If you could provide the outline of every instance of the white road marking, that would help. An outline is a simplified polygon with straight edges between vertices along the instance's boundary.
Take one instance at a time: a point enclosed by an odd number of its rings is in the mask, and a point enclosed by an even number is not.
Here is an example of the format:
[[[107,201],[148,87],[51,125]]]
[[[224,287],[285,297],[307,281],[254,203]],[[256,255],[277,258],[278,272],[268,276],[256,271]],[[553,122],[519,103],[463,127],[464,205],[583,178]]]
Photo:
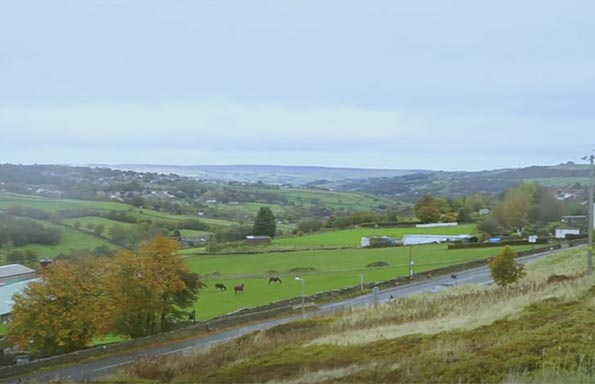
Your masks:
[[[94,369],[93,372],[96,372],[108,369],[114,368],[120,366],[129,364],[135,361],[136,360],[129,360],[124,362],[123,362],[107,366],[100,368]]]
[[[176,353],[179,353],[188,350],[194,349],[196,347],[194,346],[190,346],[186,347],[170,351],[159,354],[160,356],[164,356]]]

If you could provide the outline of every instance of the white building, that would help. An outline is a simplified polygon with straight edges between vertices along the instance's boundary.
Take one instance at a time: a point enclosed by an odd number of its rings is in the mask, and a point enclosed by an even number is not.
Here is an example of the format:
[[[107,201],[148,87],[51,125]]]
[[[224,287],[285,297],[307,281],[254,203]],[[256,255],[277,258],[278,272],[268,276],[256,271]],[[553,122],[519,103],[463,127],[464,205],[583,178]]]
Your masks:
[[[5,322],[9,320],[12,312],[12,308],[14,304],[13,297],[15,294],[20,293],[26,288],[28,284],[35,281],[39,281],[39,279],[33,279],[29,280],[16,282],[9,284],[0,286],[0,321]]]
[[[556,229],[555,234],[555,238],[560,239],[565,239],[566,235],[568,234],[572,235],[576,235],[580,234],[580,229],[558,228],[560,229]]]
[[[459,235],[430,235],[417,234],[413,235],[405,235],[403,238],[403,245],[414,245],[427,244],[449,242],[447,241],[465,240],[471,238],[472,236],[467,234]]]

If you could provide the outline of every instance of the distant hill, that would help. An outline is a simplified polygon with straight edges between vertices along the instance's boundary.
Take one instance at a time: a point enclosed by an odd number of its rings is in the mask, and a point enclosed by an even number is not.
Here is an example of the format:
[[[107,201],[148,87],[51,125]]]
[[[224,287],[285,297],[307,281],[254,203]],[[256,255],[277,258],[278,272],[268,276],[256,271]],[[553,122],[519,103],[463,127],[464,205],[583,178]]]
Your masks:
[[[339,181],[401,176],[410,174],[430,172],[426,170],[374,169],[360,168],[347,168],[312,166],[249,165],[168,165],[146,164],[118,164],[114,165],[92,164],[90,166],[98,166],[121,170],[130,170],[138,172],[151,172],[167,174],[171,173],[183,176],[209,180],[247,182],[251,183],[260,182],[267,184],[286,184],[297,185],[333,183]]]
[[[417,169],[377,169],[304,166],[250,165],[195,165],[191,166],[169,165],[134,164],[100,165],[117,170],[129,170],[139,172],[151,172],[163,174],[174,174],[198,179],[215,181],[257,183],[327,189],[348,192],[358,192],[379,195],[402,201],[415,201],[421,196],[428,193],[451,198],[478,193],[494,194],[499,193],[523,182],[536,181],[545,186],[563,189],[577,184],[587,185],[589,174],[588,165],[568,164],[477,171],[437,171]]]
[[[564,164],[553,166],[535,166],[513,169],[504,169],[473,172],[449,172],[437,171],[408,174],[391,177],[370,178],[365,180],[353,180],[334,184],[335,189],[344,191],[368,193],[390,197],[406,201],[415,201],[421,196],[428,193],[452,198],[477,193],[499,193],[523,182],[536,181],[543,185],[555,188],[562,188],[569,187],[577,183],[584,185],[588,184],[589,170],[587,165]]]

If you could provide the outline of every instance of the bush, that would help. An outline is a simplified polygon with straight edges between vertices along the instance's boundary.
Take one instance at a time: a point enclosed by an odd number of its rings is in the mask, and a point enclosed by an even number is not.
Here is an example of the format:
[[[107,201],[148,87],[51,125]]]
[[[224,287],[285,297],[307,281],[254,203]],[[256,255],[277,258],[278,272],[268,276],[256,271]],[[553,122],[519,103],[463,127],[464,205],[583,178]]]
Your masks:
[[[204,223],[197,219],[187,219],[185,220],[179,224],[179,228],[182,229],[188,229],[195,230],[208,231],[210,230],[210,226],[208,224]]]
[[[517,254],[508,246],[506,246],[501,253],[495,256],[493,260],[489,264],[492,277],[499,286],[505,286],[516,282],[526,275],[523,265],[516,262],[515,258]]]
[[[55,245],[60,243],[62,233],[58,229],[46,227],[32,220],[23,218],[16,218],[6,215],[0,215],[0,246],[10,244],[14,246],[21,246],[31,244]]]
[[[127,223],[132,223],[136,224],[137,223],[137,219],[133,216],[126,213],[126,212],[111,210],[110,212],[102,215],[102,217],[112,220]]]

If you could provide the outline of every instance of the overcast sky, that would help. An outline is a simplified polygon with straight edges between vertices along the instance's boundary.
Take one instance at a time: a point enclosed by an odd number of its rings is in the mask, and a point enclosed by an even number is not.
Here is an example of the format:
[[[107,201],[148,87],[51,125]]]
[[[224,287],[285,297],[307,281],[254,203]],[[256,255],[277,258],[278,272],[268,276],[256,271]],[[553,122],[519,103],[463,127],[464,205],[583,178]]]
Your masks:
[[[595,148],[595,2],[589,0],[411,1],[316,0],[110,1],[18,1],[0,0],[0,163],[271,164],[390,168],[464,169],[472,170],[578,161]]]

